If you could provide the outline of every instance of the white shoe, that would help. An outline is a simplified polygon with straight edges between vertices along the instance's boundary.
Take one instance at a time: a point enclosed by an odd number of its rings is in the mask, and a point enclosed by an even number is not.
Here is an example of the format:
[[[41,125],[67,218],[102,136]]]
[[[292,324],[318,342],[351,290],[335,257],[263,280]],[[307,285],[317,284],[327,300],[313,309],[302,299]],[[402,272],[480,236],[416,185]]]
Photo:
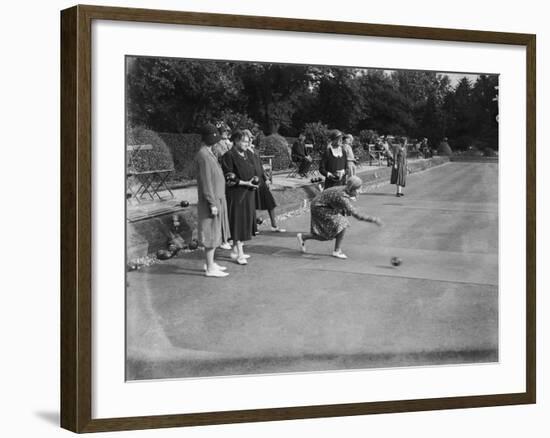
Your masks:
[[[271,227],[271,231],[276,232],[282,233],[286,232],[286,230],[278,227]]]
[[[228,268],[227,267],[219,265],[216,263],[214,263],[214,269],[220,271],[224,271]],[[207,266],[205,263],[203,266],[203,270],[207,271]]]
[[[333,251],[332,256],[341,259],[346,259],[348,258],[341,250],[339,251]]]
[[[229,274],[226,272],[221,271],[217,270],[212,270],[214,271],[205,271],[205,276],[210,277],[215,277],[220,278],[227,277]]]
[[[302,237],[302,233],[298,233],[297,236],[296,236],[300,246],[300,249],[302,253],[306,253],[306,248],[305,243]]]
[[[225,242],[220,245],[221,250],[222,249],[227,250],[231,250],[232,248],[232,247],[229,243]]]
[[[239,255],[232,252],[230,256],[232,260],[237,260],[239,257]],[[243,254],[241,257],[242,258],[247,259],[251,257],[249,254]]]
[[[247,265],[248,263],[246,258],[244,257],[240,257],[235,259],[237,264],[242,265]]]

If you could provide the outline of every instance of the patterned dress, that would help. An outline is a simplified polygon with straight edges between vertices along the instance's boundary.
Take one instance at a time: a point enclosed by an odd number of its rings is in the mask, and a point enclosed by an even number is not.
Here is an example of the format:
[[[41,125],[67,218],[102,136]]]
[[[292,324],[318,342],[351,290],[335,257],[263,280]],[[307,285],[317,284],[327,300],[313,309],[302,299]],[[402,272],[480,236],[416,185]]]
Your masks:
[[[393,155],[395,162],[396,167],[392,167],[390,182],[392,184],[396,184],[405,187],[406,183],[407,165],[406,151],[406,147],[402,146],[395,146],[394,149]]]
[[[317,240],[332,240],[342,231],[350,225],[346,216],[352,216],[359,220],[372,221],[371,217],[359,213],[352,204],[352,199],[345,191],[345,187],[332,187],[322,192],[321,194],[314,198],[311,204],[311,233]]]

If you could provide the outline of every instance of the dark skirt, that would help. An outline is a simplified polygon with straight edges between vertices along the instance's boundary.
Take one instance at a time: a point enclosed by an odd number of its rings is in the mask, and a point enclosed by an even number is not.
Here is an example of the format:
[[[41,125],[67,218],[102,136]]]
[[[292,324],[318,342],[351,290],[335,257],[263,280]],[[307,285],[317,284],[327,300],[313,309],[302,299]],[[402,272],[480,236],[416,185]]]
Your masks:
[[[392,168],[391,176],[390,181],[391,184],[397,184],[404,187],[406,183],[406,166],[404,165],[398,164],[397,168],[393,167]]]
[[[325,178],[324,185],[324,189],[327,189],[336,186],[340,186],[345,185],[345,178],[343,177],[340,179]]]
[[[262,181],[259,186],[259,187],[256,191],[255,197],[256,205],[256,210],[273,210],[276,206],[275,200],[269,188],[266,183]]]
[[[246,187],[236,186],[227,189],[226,195],[227,199],[229,225],[231,237],[234,241],[246,241],[251,239],[253,230],[255,230],[255,222],[256,218],[255,207],[255,196],[254,191]]]

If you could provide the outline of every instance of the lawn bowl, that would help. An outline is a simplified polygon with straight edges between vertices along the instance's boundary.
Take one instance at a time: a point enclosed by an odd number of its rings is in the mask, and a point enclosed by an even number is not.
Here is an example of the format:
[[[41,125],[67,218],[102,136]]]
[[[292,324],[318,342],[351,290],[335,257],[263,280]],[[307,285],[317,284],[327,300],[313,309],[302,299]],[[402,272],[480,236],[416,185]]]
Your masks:
[[[174,253],[168,250],[167,250],[162,249],[157,251],[156,255],[159,260],[165,260],[169,259],[173,257]]]
[[[402,263],[402,259],[398,257],[394,256],[392,258],[391,256],[390,262],[393,266],[397,267],[401,265]]]
[[[230,172],[225,175],[226,184],[230,187],[235,186],[237,183],[237,178],[235,173]]]

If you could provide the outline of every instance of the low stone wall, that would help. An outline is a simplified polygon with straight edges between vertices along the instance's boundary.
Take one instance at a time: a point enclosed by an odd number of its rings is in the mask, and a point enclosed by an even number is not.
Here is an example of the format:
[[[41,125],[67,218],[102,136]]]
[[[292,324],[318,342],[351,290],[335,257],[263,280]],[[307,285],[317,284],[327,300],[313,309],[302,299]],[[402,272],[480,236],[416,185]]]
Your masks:
[[[455,155],[450,157],[450,161],[455,162],[468,162],[489,163],[498,163],[498,157],[489,157],[477,156],[459,155]]]
[[[148,218],[144,218],[127,223],[127,261],[130,262],[147,255],[156,253],[159,249],[166,249],[168,242],[172,236],[174,215],[180,223],[179,233],[185,241],[189,242],[196,237],[197,219],[196,205],[191,205],[187,207],[178,209],[166,214]],[[304,206],[304,200],[311,200],[319,193],[318,184],[311,183],[298,187],[287,187],[271,190],[277,204],[277,213],[282,214],[297,210]],[[380,184],[389,180],[391,172],[391,167],[382,167],[375,170],[362,171],[358,173],[366,186]],[[410,162],[409,169],[411,173],[420,172],[430,168],[444,164],[449,161],[448,157],[437,156],[430,159]],[[267,212],[258,212],[258,217],[268,219]]]

